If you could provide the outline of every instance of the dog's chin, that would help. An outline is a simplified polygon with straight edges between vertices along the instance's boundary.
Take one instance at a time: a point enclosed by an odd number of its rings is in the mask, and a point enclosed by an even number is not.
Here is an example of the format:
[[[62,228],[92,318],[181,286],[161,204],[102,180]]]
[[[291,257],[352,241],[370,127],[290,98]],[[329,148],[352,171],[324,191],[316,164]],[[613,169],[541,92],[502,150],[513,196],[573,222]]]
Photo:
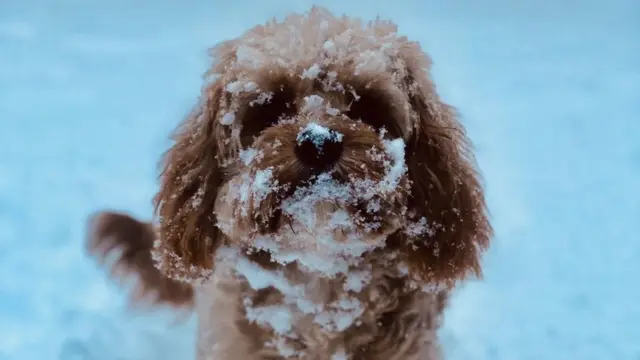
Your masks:
[[[384,194],[376,191],[374,185],[364,189],[357,189],[367,184],[344,183],[336,180],[327,173],[319,176],[307,185],[294,188],[285,186],[269,188],[273,192],[246,196],[246,189],[257,181],[255,176],[239,175],[224,186],[216,205],[218,226],[231,241],[230,246],[269,253],[271,261],[284,265],[295,263],[308,271],[319,272],[330,276],[347,272],[350,267],[357,266],[365,253],[384,247],[388,236],[405,226],[406,212],[405,203],[406,199],[400,191]],[[265,219],[266,225],[261,226],[259,219]],[[247,185],[248,178],[254,181]]]

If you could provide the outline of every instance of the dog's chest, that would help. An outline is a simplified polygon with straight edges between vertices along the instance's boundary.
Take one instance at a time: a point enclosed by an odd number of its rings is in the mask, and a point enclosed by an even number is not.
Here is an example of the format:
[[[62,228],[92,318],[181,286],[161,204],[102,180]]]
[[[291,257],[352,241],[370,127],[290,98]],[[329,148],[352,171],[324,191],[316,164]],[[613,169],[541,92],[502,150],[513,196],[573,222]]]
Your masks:
[[[201,289],[199,299],[200,333],[209,334],[209,338],[199,342],[218,352],[238,353],[237,346],[243,346],[249,359],[283,358],[289,355],[299,359],[320,360],[340,359],[345,347],[354,348],[367,343],[374,337],[380,315],[397,305],[399,290],[392,285],[387,274],[362,268],[354,270],[347,275],[331,279],[315,276],[298,271],[280,272],[270,282],[271,286],[255,289],[247,279],[238,276],[232,271],[218,272],[211,283]]]

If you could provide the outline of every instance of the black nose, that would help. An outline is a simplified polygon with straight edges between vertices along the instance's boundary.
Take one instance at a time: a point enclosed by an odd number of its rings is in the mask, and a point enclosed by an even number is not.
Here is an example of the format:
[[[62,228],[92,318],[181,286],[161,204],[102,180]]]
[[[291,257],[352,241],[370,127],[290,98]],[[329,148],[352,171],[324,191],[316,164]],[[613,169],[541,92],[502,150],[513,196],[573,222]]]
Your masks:
[[[299,160],[305,165],[315,170],[325,170],[338,161],[341,155],[343,146],[342,141],[342,134],[336,131],[327,128],[317,124],[311,123],[298,134],[297,139],[296,154]]]

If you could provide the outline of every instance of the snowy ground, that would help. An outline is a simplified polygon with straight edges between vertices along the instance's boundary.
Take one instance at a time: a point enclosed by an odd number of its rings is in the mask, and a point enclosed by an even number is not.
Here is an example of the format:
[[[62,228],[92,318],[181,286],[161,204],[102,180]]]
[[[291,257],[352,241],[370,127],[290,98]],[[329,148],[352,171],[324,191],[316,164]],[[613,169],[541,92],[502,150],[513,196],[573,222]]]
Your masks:
[[[361,1],[320,1],[334,10],[371,18],[379,13],[400,23],[400,31],[422,42],[435,59],[435,75],[443,96],[460,108],[478,148],[478,157],[486,179],[497,237],[486,259],[486,280],[462,287],[448,315],[443,337],[450,359],[551,360],[640,360],[640,236],[634,223],[640,221],[640,41],[640,3],[634,0],[566,1]],[[192,358],[193,319],[173,327],[167,314],[140,314],[125,311],[123,291],[113,284],[82,253],[83,220],[90,211],[105,207],[123,208],[146,218],[151,212],[150,200],[155,188],[155,161],[167,145],[166,134],[194,103],[207,60],[204,49],[270,17],[308,8],[311,2],[286,0],[221,2],[216,0],[158,1],[0,0],[0,360],[168,360]]]

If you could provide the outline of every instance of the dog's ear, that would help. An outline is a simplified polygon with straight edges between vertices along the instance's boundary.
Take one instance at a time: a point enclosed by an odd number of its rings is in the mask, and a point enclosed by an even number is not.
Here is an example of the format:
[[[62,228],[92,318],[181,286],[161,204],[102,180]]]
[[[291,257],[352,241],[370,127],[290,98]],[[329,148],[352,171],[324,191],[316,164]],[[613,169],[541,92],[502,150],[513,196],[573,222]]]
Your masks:
[[[219,82],[214,82],[204,89],[201,102],[190,115],[182,122],[173,135],[173,144],[164,155],[161,163],[160,188],[154,199],[155,212],[159,222],[159,245],[155,250],[160,259],[160,268],[167,276],[189,280],[200,279],[213,268],[214,251],[223,243],[223,236],[217,227],[214,206],[222,179],[220,146],[220,126],[217,116],[223,91]]]
[[[488,219],[484,193],[472,150],[472,146],[464,128],[459,121],[455,109],[440,100],[429,74],[430,60],[420,49],[418,44],[405,48],[404,59],[406,66],[404,81],[415,118],[413,133],[407,144],[406,160],[412,188],[408,207],[414,213],[413,218],[420,226],[406,232],[405,252],[410,270],[415,278],[424,284],[433,284],[450,286],[469,275],[482,276],[480,261],[481,253],[488,247],[492,232]]]
[[[188,307],[193,304],[193,290],[191,285],[165,277],[156,267],[152,258],[151,250],[156,239],[156,234],[151,223],[139,221],[127,214],[105,211],[92,215],[89,222],[86,246],[87,252],[99,260],[99,264],[111,263],[111,276],[117,280],[134,279],[135,283],[131,298],[133,304],[147,300],[152,303],[159,304],[168,304],[173,306]]]

